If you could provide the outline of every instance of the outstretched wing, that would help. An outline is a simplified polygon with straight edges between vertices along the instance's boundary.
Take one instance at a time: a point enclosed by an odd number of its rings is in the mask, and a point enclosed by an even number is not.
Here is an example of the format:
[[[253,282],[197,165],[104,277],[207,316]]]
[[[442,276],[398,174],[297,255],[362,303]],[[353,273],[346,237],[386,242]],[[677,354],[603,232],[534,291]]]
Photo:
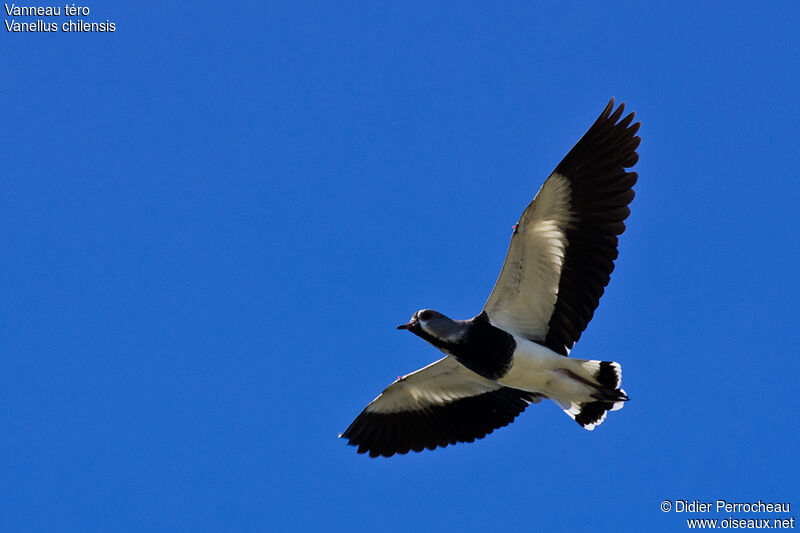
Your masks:
[[[417,452],[459,442],[472,442],[511,422],[530,404],[541,400],[541,395],[504,387],[469,370],[451,356],[446,356],[430,365],[398,379],[369,404],[340,437],[348,439],[348,444],[358,446],[358,453],[367,453],[374,458],[380,455],[388,457],[397,453],[404,454],[411,450]]]
[[[634,197],[633,187],[637,179],[637,173],[624,171],[637,163],[640,138],[635,135],[641,123],[632,124],[633,112],[621,120],[624,102],[612,113],[614,102],[613,97],[602,114],[549,176],[516,225],[507,256],[500,275],[484,309],[494,324],[508,331],[545,345],[556,352],[566,356],[591,319],[608,282],[617,256],[618,237],[625,229],[624,221],[630,213],[628,206]]]

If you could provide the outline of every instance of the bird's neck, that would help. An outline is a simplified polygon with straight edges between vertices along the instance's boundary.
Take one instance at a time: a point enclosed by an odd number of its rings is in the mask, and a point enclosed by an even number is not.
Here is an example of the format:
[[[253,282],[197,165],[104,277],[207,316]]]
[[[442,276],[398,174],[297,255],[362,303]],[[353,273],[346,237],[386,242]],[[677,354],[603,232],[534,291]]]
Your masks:
[[[474,372],[489,379],[497,379],[503,376],[509,370],[516,345],[513,336],[492,325],[484,313],[465,322],[464,334],[456,341],[437,338],[423,331],[420,336],[427,341],[444,352],[455,357],[462,364]]]

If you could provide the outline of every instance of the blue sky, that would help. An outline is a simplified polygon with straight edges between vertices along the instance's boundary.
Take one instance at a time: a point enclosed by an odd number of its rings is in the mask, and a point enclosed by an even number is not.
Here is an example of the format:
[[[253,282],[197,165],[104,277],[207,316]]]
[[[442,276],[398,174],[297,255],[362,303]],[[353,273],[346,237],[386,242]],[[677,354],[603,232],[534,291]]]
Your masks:
[[[2,33],[3,189],[0,195],[0,396],[0,531],[103,531],[682,531],[687,516],[658,509],[663,499],[800,502],[797,299],[800,114],[800,8],[788,1],[740,8],[722,2],[687,5],[597,4],[355,3],[141,4],[106,2],[92,4],[88,22],[115,22],[115,33]],[[550,403],[530,407],[516,422],[479,442],[376,461],[359,455],[335,436],[394,378],[431,362],[440,354],[415,336],[393,329],[425,306],[462,319],[479,312],[499,273],[513,225],[548,174],[613,96],[626,103],[642,122],[637,192],[610,286],[573,356],[621,361],[630,402],[594,432],[585,432]],[[692,515],[723,519],[730,514]]]

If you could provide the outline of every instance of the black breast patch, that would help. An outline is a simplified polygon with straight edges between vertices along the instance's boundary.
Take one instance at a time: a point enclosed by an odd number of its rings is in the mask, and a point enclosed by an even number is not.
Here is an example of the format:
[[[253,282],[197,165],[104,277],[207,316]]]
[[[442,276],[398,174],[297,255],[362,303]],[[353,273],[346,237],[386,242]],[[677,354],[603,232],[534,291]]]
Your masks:
[[[489,323],[487,316],[484,312],[469,321],[467,332],[462,340],[456,343],[449,343],[441,348],[456,357],[459,362],[474,372],[489,379],[496,380],[505,375],[511,366],[513,354],[516,347],[516,343],[513,336]]]

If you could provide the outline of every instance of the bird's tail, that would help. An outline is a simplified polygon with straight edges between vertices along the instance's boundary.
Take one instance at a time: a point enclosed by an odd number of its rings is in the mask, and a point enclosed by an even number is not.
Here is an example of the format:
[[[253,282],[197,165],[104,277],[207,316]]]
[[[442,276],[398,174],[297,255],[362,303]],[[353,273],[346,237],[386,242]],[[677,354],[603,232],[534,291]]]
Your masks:
[[[584,384],[590,392],[591,401],[577,401],[552,398],[563,409],[565,413],[587,430],[592,430],[604,420],[608,411],[615,411],[621,409],[628,397],[624,390],[620,388],[622,374],[620,365],[616,362],[572,359],[575,364],[572,368],[562,370],[571,378]]]

